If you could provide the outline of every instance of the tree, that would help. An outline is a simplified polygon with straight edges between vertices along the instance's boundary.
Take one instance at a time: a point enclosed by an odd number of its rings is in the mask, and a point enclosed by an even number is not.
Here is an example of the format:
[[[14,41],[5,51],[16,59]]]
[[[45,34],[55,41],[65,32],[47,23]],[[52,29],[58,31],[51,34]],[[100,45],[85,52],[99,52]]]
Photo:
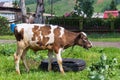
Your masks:
[[[14,0],[13,3],[12,3],[14,8],[18,8],[18,1],[16,0]]]
[[[44,2],[43,4],[44,0],[37,0],[37,4],[35,17],[35,21],[33,22],[38,23],[44,23],[43,17],[44,7]]]
[[[27,13],[31,12],[31,11],[29,7],[27,7]]]
[[[108,4],[104,7],[102,11],[111,10],[117,10],[117,7],[116,7],[118,3],[118,1],[116,0],[112,0],[110,4]]]
[[[78,0],[76,1],[76,4],[74,8],[77,11],[78,15],[80,15],[84,13],[86,15],[86,17],[89,17],[90,18],[92,15],[94,11],[93,3],[95,2],[93,0]],[[82,13],[82,12],[84,12]]]
[[[110,6],[109,10],[117,10],[116,5],[117,7],[117,5],[115,1],[116,0],[112,0],[110,4]]]
[[[26,14],[27,16],[25,4],[25,0],[20,0],[20,5],[22,13],[22,22],[25,23],[27,22],[27,19]]]

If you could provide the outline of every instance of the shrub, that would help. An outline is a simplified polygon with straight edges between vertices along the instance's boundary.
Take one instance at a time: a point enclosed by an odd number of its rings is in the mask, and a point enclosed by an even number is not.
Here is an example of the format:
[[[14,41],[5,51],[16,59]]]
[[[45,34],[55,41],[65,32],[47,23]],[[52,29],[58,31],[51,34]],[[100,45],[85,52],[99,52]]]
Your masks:
[[[0,52],[0,54],[2,54],[6,56],[9,56],[15,52],[15,49],[10,47],[7,46],[9,45],[1,45]],[[11,46],[12,46],[12,45],[11,44]]]
[[[100,58],[100,62],[94,63],[88,68],[89,72],[89,75],[88,75],[90,79],[91,80],[111,80],[109,79],[117,74],[117,71],[119,67],[117,66],[119,66],[116,58],[111,59],[107,59],[107,57],[104,53]]]
[[[12,34],[9,27],[8,26],[9,22],[8,21],[5,17],[0,16],[0,35],[5,35]]]

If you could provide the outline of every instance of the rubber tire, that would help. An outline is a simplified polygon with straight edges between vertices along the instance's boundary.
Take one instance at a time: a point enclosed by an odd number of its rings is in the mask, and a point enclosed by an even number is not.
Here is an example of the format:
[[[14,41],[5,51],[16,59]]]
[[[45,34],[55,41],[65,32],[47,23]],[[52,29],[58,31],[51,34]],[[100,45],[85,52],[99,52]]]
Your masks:
[[[63,61],[63,65],[62,63],[63,67],[63,68],[65,72],[72,71],[77,72],[78,71],[82,71],[86,66],[86,65],[85,61],[78,59],[64,58]],[[39,69],[41,69],[47,71],[48,67],[48,60],[47,59],[40,62],[42,63],[39,65]],[[59,71],[59,67],[57,62],[56,59],[53,59],[52,66],[52,70],[55,71]]]

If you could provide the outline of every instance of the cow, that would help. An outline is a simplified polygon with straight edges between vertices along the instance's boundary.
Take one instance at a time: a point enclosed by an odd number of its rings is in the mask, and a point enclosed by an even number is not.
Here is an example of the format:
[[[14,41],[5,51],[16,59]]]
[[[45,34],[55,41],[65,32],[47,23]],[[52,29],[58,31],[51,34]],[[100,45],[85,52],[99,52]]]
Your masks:
[[[57,60],[57,62],[59,66],[60,71],[63,75],[64,73],[64,71],[62,65],[62,61],[61,54],[63,50],[71,46],[78,45],[86,49],[90,48],[92,47],[92,43],[88,40],[87,35],[83,32],[79,32],[77,33],[69,31],[62,27],[55,25],[36,24],[31,24],[23,23],[19,24],[12,24],[11,27],[12,31],[13,31],[16,38],[17,45],[17,49],[15,53],[14,54],[14,59],[16,71],[19,75],[20,74],[19,63],[21,58],[28,73],[29,69],[26,63],[26,59],[25,56],[28,49],[31,49],[36,52],[36,51],[41,50],[48,50],[48,71],[51,71],[52,66],[51,65],[52,60],[53,56],[53,52],[54,53]]]

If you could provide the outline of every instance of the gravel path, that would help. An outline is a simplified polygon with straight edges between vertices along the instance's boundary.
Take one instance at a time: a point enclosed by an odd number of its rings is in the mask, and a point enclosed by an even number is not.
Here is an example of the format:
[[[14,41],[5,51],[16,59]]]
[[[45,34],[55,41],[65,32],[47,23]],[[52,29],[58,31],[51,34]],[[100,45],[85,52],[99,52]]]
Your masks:
[[[106,47],[115,47],[120,48],[120,42],[92,42],[93,46],[97,46]],[[8,44],[16,43],[16,41],[14,40],[0,40],[0,44],[7,44],[10,43]]]

